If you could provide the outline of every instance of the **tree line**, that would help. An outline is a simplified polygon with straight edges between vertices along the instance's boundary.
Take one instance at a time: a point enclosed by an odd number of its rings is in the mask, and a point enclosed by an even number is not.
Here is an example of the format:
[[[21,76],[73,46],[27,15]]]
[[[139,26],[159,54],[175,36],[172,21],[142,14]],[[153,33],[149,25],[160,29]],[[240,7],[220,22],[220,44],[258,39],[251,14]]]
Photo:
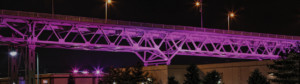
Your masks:
[[[257,69],[254,70],[249,77],[247,82],[249,83],[247,84],[270,84],[271,81],[277,84],[300,84],[300,73],[299,69],[300,61],[300,43],[298,43],[297,47],[292,48],[294,49],[290,49],[291,51],[286,50],[285,53],[281,53],[280,55],[280,59],[276,60],[273,60],[273,64],[267,65],[267,67],[272,71],[268,74],[274,77],[273,79],[269,79],[269,80]],[[222,74],[219,73],[215,70],[212,71],[207,73],[208,74],[202,78],[204,79],[200,79],[199,72],[201,72],[197,67],[196,65],[191,65],[186,69],[187,71],[187,73],[185,75],[185,79],[183,84],[223,84],[222,81]],[[168,78],[168,84],[179,84],[179,82],[175,80],[175,78],[176,77],[172,76]]]
[[[284,51],[289,53],[279,55],[282,57],[278,60],[274,60],[272,64],[268,65],[268,68],[273,72],[268,73],[275,77],[274,79],[269,79],[269,80],[257,69],[254,70],[251,74],[248,79],[248,84],[270,84],[271,81],[278,84],[300,84],[299,66],[300,62],[300,48],[299,44],[298,47],[295,47],[294,51]],[[150,77],[148,72],[142,71],[143,67],[142,63],[138,63],[138,64],[132,67],[120,68],[115,68],[111,67],[108,74],[100,79],[98,83],[99,84],[153,84],[154,78]],[[187,72],[185,75],[185,79],[183,84],[225,84],[223,83],[222,82],[222,73],[220,73],[215,70],[212,71],[207,73],[202,79],[199,74],[203,74],[197,67],[197,65],[190,65],[187,69],[186,68]],[[169,77],[168,78],[168,84],[178,84],[180,83],[174,79],[177,77],[171,76]],[[75,84],[73,77],[70,75],[68,82],[68,84]]]

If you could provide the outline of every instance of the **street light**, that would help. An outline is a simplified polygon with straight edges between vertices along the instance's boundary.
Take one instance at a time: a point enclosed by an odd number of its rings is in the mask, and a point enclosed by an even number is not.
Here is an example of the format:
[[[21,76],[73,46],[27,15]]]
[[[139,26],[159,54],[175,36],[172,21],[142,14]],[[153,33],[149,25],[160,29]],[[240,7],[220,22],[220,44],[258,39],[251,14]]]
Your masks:
[[[39,57],[37,52],[36,55],[37,59],[36,57],[37,65],[36,64],[37,67],[37,84],[41,84],[39,82]]]
[[[107,23],[107,14],[108,8],[108,4],[111,4],[113,2],[110,0],[106,0],[105,7],[105,23]]]
[[[36,54],[37,60],[37,69],[36,67],[37,71],[37,84],[39,84],[39,60],[38,53],[36,53],[37,55]],[[10,56],[14,57],[17,56],[18,53],[15,51],[11,51],[9,52]],[[13,82],[13,84],[14,84],[14,83]]]
[[[7,53],[11,56],[11,57],[12,58],[8,57],[8,72],[9,72],[11,71],[9,70],[13,68],[11,67],[15,67],[16,63],[17,65],[16,61],[16,57],[18,53],[15,51],[13,50]],[[17,81],[15,80],[9,80],[9,83],[14,84],[17,84],[15,82]],[[14,77],[12,78],[13,77],[9,74],[11,73],[8,73],[8,77],[9,75],[10,79],[16,79]],[[10,62],[11,62],[11,63],[10,64]],[[18,67],[17,66],[17,68],[18,68]],[[14,69],[15,69],[16,68],[14,68]]]
[[[228,13],[228,32],[230,29],[230,18],[232,18],[236,15],[232,12]]]
[[[196,1],[195,4],[197,7],[200,6],[200,2]]]
[[[203,28],[203,14],[202,9],[203,3],[202,5],[202,0],[198,1],[196,1],[195,4],[196,7],[200,7],[199,10],[199,11],[201,14],[201,28]]]
[[[17,54],[17,52],[15,51],[11,51],[9,52],[10,56],[15,57]]]

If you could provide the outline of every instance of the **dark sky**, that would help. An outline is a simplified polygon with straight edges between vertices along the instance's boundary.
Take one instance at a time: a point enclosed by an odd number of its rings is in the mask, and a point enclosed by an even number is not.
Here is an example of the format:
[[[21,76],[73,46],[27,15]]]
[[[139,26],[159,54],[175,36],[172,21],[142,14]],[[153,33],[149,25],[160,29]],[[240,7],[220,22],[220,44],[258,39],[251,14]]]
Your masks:
[[[295,35],[300,36],[300,0],[203,0],[204,5],[203,9],[204,19],[204,27],[220,29],[227,29],[227,15],[228,11],[235,11],[237,16],[233,20],[231,26],[232,31],[233,30],[278,34],[291,35]],[[109,19],[144,22],[166,24],[192,26],[200,26],[200,14],[194,6],[194,0],[114,0],[113,4],[109,9]],[[41,67],[48,67],[47,72],[68,72],[72,66],[78,66],[87,67],[99,65],[104,66],[116,65],[123,66],[136,63],[139,59],[134,54],[130,53],[103,52],[89,51],[78,51],[58,49],[44,49],[38,48],[36,52],[40,53]],[[80,16],[100,18],[104,18],[104,0],[55,0],[55,13],[58,14]],[[51,0],[0,0],[0,9],[14,10],[38,12],[51,13]],[[224,59],[201,57],[194,57],[176,56],[171,64],[190,64],[185,60],[194,60],[190,62],[201,63],[219,62],[234,61],[238,61],[233,59]],[[0,67],[0,74],[7,73],[7,48],[2,46],[0,50],[0,65],[5,65]]]

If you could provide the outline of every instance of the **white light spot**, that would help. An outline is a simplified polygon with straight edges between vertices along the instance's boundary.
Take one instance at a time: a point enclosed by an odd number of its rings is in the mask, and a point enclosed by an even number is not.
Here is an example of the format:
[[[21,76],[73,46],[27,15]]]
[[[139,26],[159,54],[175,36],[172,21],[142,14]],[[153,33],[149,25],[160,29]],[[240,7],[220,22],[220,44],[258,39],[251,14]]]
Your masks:
[[[15,56],[17,55],[17,52],[15,51],[11,51],[9,54],[14,57]]]

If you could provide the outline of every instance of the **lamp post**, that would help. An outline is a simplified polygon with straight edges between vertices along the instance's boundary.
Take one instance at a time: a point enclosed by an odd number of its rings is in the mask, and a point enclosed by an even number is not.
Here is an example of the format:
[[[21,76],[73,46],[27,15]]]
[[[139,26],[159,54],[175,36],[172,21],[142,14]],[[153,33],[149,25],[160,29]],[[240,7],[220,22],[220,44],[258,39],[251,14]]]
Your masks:
[[[113,2],[110,0],[106,0],[105,7],[105,23],[107,23],[107,14],[108,8],[108,4],[111,4]]]
[[[54,18],[54,0],[51,0],[51,8],[52,14],[52,18]]]
[[[230,29],[230,18],[232,18],[236,15],[232,12],[228,13],[228,32]]]
[[[37,56],[37,84],[41,84],[39,82],[39,61],[38,52],[36,56]]]
[[[9,52],[9,56],[11,57],[8,57],[8,73],[10,74],[8,74],[10,81],[9,82],[10,84],[14,84],[18,83],[18,70],[17,57],[16,56],[18,55],[17,51],[12,50],[12,51]]]
[[[39,60],[38,53],[36,53],[37,55],[37,84],[39,84]],[[9,54],[11,57],[15,57],[19,54],[15,51],[10,51]]]
[[[201,28],[203,28],[203,17],[202,6],[203,8],[202,0],[198,1],[195,2],[196,7],[200,7],[199,10],[201,18]]]

